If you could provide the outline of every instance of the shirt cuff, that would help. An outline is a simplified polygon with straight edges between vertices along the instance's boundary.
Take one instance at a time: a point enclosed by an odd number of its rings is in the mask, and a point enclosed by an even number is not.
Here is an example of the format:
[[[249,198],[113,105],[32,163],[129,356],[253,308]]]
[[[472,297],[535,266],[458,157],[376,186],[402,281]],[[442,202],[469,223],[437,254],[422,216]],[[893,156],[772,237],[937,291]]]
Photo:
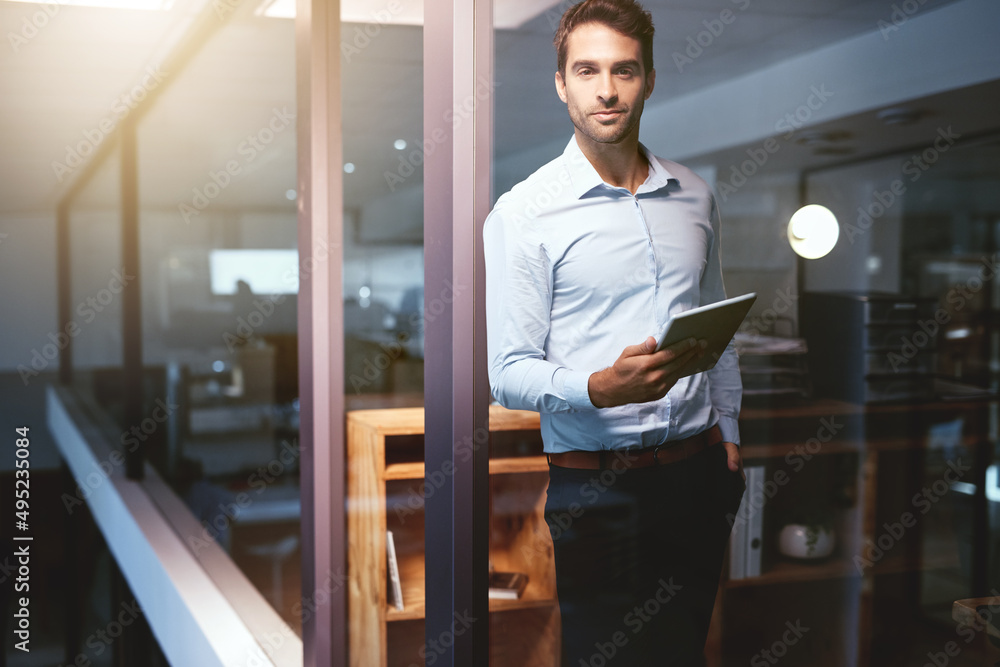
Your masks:
[[[566,370],[564,380],[563,389],[566,400],[573,409],[578,410],[583,410],[596,409],[591,400],[589,393],[589,381],[590,373],[578,371]]]
[[[721,430],[722,436],[724,442],[731,442],[739,446],[740,445],[738,419],[731,417],[721,415],[717,424]]]

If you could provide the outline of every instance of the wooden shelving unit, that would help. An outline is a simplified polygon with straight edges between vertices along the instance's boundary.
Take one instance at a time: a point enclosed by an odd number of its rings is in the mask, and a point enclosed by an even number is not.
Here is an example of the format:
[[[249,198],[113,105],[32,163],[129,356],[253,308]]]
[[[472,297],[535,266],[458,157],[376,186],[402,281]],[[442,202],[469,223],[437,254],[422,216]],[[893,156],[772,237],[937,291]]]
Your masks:
[[[350,664],[355,667],[391,667],[421,662],[417,653],[422,644],[422,630],[392,633],[395,644],[410,642],[412,647],[389,645],[391,626],[422,621],[425,615],[423,509],[414,501],[424,480],[423,452],[412,440],[423,433],[423,408],[399,408],[382,410],[358,410],[347,413],[349,572],[349,614]],[[491,490],[494,502],[491,556],[496,569],[526,572],[530,580],[521,600],[490,600],[491,624],[494,636],[517,635],[519,647],[497,644],[493,651],[494,665],[556,664],[558,653],[558,612],[549,533],[542,517],[548,466],[540,448],[528,454],[490,460]],[[506,410],[498,406],[490,406],[490,432],[521,431],[537,434],[540,419],[537,413]],[[401,611],[388,604],[385,534],[390,527],[393,531],[405,607]],[[391,491],[399,505],[386,506]],[[526,546],[532,557],[524,556]]]
[[[923,554],[901,547],[870,567],[858,569],[854,556],[866,556],[865,541],[877,539],[886,509],[879,506],[880,483],[898,472],[883,468],[885,457],[906,456],[906,451],[927,451],[926,426],[961,414],[971,416],[960,444],[971,450],[982,440],[984,403],[966,402],[907,405],[860,406],[833,400],[819,400],[792,406],[742,410],[743,458],[749,464],[765,464],[770,474],[814,436],[823,419],[836,421],[840,430],[812,456],[824,462],[834,457],[854,457],[857,471],[850,483],[854,497],[836,553],[824,562],[812,563],[775,558],[765,559],[763,574],[738,580],[722,578],[709,637],[708,658],[711,667],[733,662],[733,642],[740,642],[738,627],[726,628],[727,607],[737,604],[728,596],[758,590],[763,594],[802,595],[812,586],[852,593],[856,599],[819,603],[838,626],[828,632],[856,648],[826,655],[829,664],[870,665],[877,581],[880,576],[959,566],[956,550]],[[422,441],[423,411],[420,407],[349,411],[347,420],[349,517],[350,661],[354,667],[392,667],[420,662],[415,653],[423,642],[424,594],[423,509],[411,507],[424,481]],[[491,600],[492,666],[531,665],[554,667],[558,664],[559,617],[549,534],[543,515],[548,466],[539,446],[518,456],[492,458],[490,462],[492,504],[491,557],[497,570],[527,571],[531,580],[522,600]],[[404,609],[398,611],[387,603],[385,529],[393,529],[402,580]],[[490,406],[490,432],[538,431],[539,415]]]

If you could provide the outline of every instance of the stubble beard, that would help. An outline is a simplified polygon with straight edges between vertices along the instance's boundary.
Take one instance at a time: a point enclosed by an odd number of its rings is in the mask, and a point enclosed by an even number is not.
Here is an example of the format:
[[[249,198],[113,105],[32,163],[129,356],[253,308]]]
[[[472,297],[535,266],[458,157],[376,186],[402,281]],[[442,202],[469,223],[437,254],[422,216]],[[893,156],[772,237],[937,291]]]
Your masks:
[[[620,118],[617,123],[609,125],[602,124],[589,112],[582,112],[578,109],[570,114],[574,126],[595,143],[612,144],[619,143],[632,132],[638,123],[642,113],[644,104],[640,97],[637,108],[630,108],[621,115],[625,118]]]

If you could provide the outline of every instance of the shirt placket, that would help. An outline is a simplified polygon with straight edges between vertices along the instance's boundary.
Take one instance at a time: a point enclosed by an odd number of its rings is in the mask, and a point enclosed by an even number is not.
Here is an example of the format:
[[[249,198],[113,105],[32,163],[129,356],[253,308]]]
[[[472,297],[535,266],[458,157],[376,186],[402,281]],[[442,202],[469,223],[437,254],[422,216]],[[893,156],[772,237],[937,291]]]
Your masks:
[[[655,324],[659,326],[661,322],[665,322],[665,313],[660,313],[660,286],[658,266],[650,229],[637,196],[629,193],[633,203],[635,213],[645,235],[647,247],[647,262],[653,286],[653,308],[655,320]],[[667,427],[665,438],[669,439],[678,419],[671,417],[672,411],[672,403],[667,396],[660,402]]]

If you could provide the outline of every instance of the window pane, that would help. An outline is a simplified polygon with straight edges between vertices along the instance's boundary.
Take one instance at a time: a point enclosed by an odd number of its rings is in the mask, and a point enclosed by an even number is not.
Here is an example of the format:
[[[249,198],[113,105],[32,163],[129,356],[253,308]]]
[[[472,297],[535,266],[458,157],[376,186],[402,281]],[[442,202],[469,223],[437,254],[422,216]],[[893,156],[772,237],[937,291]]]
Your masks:
[[[141,241],[143,350],[147,381],[147,418],[135,434],[148,456],[201,523],[202,533],[184,537],[196,554],[204,541],[217,541],[295,633],[301,630],[301,570],[298,431],[297,318],[298,270],[296,196],[296,129],[294,35],[292,20],[238,11],[221,26],[142,119],[137,129]]]
[[[993,580],[994,411],[988,398],[997,385],[996,274],[996,122],[982,117],[983,104],[1000,100],[997,63],[956,83],[929,62],[967,72],[990,41],[981,24],[996,12],[974,1],[903,4],[821,2],[792,7],[728,0],[716,3],[645,2],[654,22],[655,87],[644,104],[638,139],[676,178],[675,201],[699,178],[711,188],[720,222],[719,254],[727,296],[756,292],[757,301],[736,337],[742,388],[738,423],[747,489],[731,517],[714,601],[709,594],[694,631],[710,665],[745,664],[777,656],[818,665],[919,662],[954,640],[953,601],[988,594]],[[625,477],[597,470],[578,481],[593,491],[594,505],[551,483],[547,465],[530,463],[544,448],[537,431],[493,434],[491,552],[494,569],[527,573],[529,584],[517,601],[491,601],[494,664],[560,664],[560,631],[571,637],[563,612],[583,598],[560,594],[552,543],[591,534],[619,534],[651,509],[622,496]],[[516,349],[573,371],[599,372],[685,307],[650,317],[647,330],[614,314],[627,297],[609,271],[618,256],[610,245],[585,262],[577,235],[591,207],[631,199],[608,170],[596,175],[586,169],[574,180],[550,183],[505,230],[532,262],[507,251],[506,281],[545,265],[521,300],[542,297],[530,325],[545,334]],[[596,55],[587,79],[567,73],[571,111],[556,94],[553,36],[569,3],[545,3],[523,13],[517,2],[495,2],[494,202],[566,150],[577,124],[577,137],[593,123],[592,110],[621,107],[629,89],[621,72],[601,72]],[[646,641],[644,628],[656,626],[654,609],[670,609],[640,595],[631,600],[639,616],[579,626],[569,662],[595,665]],[[625,541],[617,537],[565,555],[563,578],[575,567],[586,593],[610,576],[635,576],[636,551],[628,549],[613,568],[603,556]],[[584,450],[592,432],[574,425],[599,422],[585,407],[553,401],[564,417],[541,415],[548,444]],[[815,223],[789,227],[793,214],[809,203],[832,210],[839,236],[831,249],[807,259]],[[589,367],[573,367],[560,349],[558,320],[571,305],[585,313],[574,333],[576,345],[601,357]],[[698,398],[681,381],[663,401],[630,411],[648,433],[661,406],[682,412]],[[670,231],[650,235],[650,263],[663,262],[663,246],[678,238],[684,221],[672,218]],[[540,386],[525,380],[503,399],[510,406],[539,393]],[[985,660],[979,643],[961,643],[963,665]],[[594,429],[604,449],[623,446],[620,431]],[[672,289],[668,279],[635,286],[654,299]],[[629,216],[608,219],[618,243],[634,225]],[[491,312],[496,327],[527,331],[521,323]],[[634,199],[642,211],[654,197],[640,190]],[[559,214],[570,207],[579,216],[559,227]],[[678,504],[701,505],[695,488]],[[679,276],[675,267],[658,267],[658,278]],[[801,625],[810,629],[792,642],[786,632]],[[603,184],[567,196],[567,187]],[[714,475],[729,475],[720,456]],[[712,426],[717,413],[690,428]],[[508,212],[523,195],[507,195]],[[710,389],[716,413],[724,400]],[[918,45],[933,39],[933,55]]]

